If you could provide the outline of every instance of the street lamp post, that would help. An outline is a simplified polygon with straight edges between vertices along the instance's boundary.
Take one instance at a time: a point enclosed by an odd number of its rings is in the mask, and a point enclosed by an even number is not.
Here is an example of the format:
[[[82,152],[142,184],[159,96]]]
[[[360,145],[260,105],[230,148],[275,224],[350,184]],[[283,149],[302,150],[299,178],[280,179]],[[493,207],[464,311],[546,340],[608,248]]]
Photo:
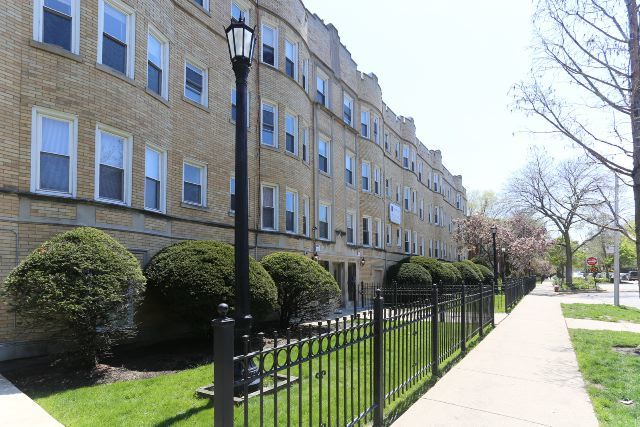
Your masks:
[[[247,93],[248,77],[252,61],[255,44],[255,29],[246,25],[243,16],[239,21],[232,19],[230,27],[225,28],[231,61],[236,80],[236,110],[235,149],[235,190],[236,195],[235,220],[235,306],[234,312],[236,336],[235,344],[236,354],[241,354],[243,349],[243,342],[242,337],[250,334],[252,323],[249,299],[249,243],[248,220],[248,152]],[[234,367],[236,380],[242,379],[243,375],[241,363]]]
[[[503,263],[501,274],[502,278],[502,285],[504,289],[505,279],[506,261],[506,250],[503,246],[503,248],[501,248],[502,253]]]
[[[497,226],[493,225],[491,228],[493,249],[493,270],[492,293],[492,326],[495,326],[495,310],[493,306],[497,289],[497,251],[496,244]]]

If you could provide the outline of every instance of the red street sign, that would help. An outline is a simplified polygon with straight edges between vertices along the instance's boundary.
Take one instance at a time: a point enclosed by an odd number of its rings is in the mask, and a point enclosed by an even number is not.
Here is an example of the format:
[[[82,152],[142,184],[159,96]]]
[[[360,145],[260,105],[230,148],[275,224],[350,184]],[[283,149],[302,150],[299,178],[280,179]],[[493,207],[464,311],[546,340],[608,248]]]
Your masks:
[[[588,257],[586,261],[589,266],[594,266],[598,264],[598,259],[595,257]]]

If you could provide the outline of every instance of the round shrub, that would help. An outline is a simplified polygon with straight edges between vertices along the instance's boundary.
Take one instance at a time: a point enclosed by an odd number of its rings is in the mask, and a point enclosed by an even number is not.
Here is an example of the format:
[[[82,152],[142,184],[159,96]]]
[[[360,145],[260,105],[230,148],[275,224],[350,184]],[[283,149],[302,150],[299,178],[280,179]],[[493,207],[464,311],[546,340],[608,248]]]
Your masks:
[[[217,306],[224,301],[233,309],[235,305],[235,278],[234,247],[228,244],[215,241],[185,241],[164,248],[151,259],[145,270],[149,289],[158,295],[170,307],[192,323],[196,330],[208,330],[210,322],[217,314]],[[277,290],[274,282],[258,261],[249,258],[249,289],[251,314],[258,320],[263,320],[277,309]]]
[[[261,261],[262,265],[275,281],[277,287],[278,303],[280,307],[280,321],[281,327],[286,327],[293,323],[315,320],[320,320],[335,309],[340,295],[340,287],[332,275],[316,262],[300,254],[285,252],[276,252],[264,257]]]
[[[455,273],[447,267],[447,264],[432,258],[429,258],[421,256],[415,256],[410,258],[410,262],[420,266],[430,273],[432,279],[432,283],[438,285],[442,283],[444,285],[452,285],[457,284],[458,279],[456,273]]]
[[[485,279],[484,274],[482,270],[479,265],[469,260],[460,261],[464,263],[473,269],[479,277],[482,283]]]
[[[409,262],[410,263],[404,263],[400,265],[396,279],[399,287],[430,287],[432,284],[432,279],[430,273],[424,268],[418,264]]]
[[[384,284],[388,286],[392,285],[395,280],[396,282],[397,275],[401,265],[410,261],[410,257],[407,257],[394,264],[390,265],[387,269],[385,273],[384,280]]]
[[[457,268],[461,275],[462,275],[462,279],[465,286],[474,286],[472,287],[479,286],[482,282],[481,277],[477,274],[475,270],[466,263],[464,262],[454,262],[452,265]]]
[[[483,284],[487,286],[491,286],[493,283],[494,279],[494,275],[492,271],[487,267],[481,264],[476,264],[477,267],[481,270],[484,280],[483,279]]]
[[[82,363],[95,364],[98,353],[108,350],[116,339],[132,331],[129,322],[132,311],[140,300],[145,287],[145,280],[138,261],[128,250],[113,238],[102,231],[87,227],[80,227],[58,235],[45,242],[12,271],[6,280],[3,294],[12,309],[25,319],[27,325],[36,324],[56,328],[62,332],[61,340],[70,339],[78,349]]]
[[[454,263],[440,261],[442,262],[441,263],[442,267],[448,271],[450,276],[451,283],[452,283],[456,286],[462,286],[464,282],[463,277],[459,270],[452,264]]]

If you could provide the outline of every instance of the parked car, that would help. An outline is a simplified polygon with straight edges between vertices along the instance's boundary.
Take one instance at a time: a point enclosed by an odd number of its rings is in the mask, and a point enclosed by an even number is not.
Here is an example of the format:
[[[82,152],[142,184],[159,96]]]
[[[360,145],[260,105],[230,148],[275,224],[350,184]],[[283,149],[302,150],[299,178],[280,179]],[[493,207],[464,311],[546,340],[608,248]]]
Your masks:
[[[620,273],[620,280],[630,280],[629,278],[629,274],[628,272],[626,273]]]
[[[628,280],[638,280],[638,271],[629,271],[628,276]]]

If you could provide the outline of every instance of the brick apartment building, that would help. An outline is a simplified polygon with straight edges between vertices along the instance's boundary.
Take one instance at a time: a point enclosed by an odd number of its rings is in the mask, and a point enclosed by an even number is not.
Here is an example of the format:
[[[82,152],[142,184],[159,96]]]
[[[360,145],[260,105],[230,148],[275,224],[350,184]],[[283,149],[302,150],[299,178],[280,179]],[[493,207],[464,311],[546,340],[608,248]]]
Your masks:
[[[242,14],[251,26],[256,26],[259,37],[249,83],[250,248],[255,259],[275,250],[295,251],[318,258],[342,286],[345,307],[350,305],[349,287],[360,280],[381,282],[386,267],[411,253],[451,260],[462,258],[452,239],[452,219],[465,215],[466,195],[461,179],[444,168],[440,150],[430,150],[416,138],[413,119],[396,115],[383,101],[375,74],[362,74],[339,38],[337,29],[306,9],[299,0],[34,0],[0,2],[0,282],[22,258],[51,236],[79,225],[98,227],[117,238],[145,264],[161,248],[184,239],[233,240],[234,178],[234,82],[223,28]],[[47,351],[46,331],[24,331],[18,318],[0,302],[0,360]]]

